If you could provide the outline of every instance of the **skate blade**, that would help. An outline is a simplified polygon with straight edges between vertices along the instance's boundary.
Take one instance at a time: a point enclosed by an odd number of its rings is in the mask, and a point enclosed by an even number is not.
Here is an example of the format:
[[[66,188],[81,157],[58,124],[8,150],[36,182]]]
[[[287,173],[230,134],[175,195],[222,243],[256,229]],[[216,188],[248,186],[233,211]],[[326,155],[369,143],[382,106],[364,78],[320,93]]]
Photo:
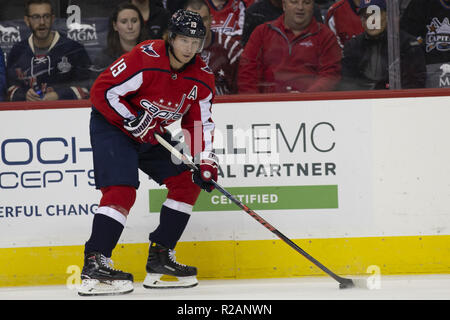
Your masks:
[[[151,289],[165,289],[188,288],[195,287],[198,283],[196,276],[176,277],[179,281],[165,281],[160,279],[164,274],[153,274],[147,273],[146,277],[143,283],[144,288]]]
[[[81,296],[99,296],[116,295],[120,295],[130,293],[134,290],[133,283],[127,280],[102,281],[95,279],[84,279],[81,285],[78,289],[78,294]]]

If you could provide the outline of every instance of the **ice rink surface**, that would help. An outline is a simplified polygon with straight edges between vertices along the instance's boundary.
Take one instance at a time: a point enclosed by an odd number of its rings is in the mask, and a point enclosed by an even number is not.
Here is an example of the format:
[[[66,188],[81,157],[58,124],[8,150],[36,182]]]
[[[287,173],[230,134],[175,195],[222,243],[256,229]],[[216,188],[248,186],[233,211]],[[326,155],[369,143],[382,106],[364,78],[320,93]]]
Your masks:
[[[336,281],[328,277],[311,277],[264,279],[234,280],[200,280],[197,287],[186,289],[145,289],[140,282],[134,282],[134,292],[125,295],[93,297],[80,297],[74,288],[71,289],[65,286],[7,287],[0,288],[0,300],[120,300],[169,300],[190,301],[213,300],[222,302],[240,300],[252,301],[273,300],[450,300],[450,274],[443,274],[439,275],[415,275],[385,276],[381,275],[379,285],[373,282],[368,285],[374,289],[364,289],[356,288],[340,290]]]

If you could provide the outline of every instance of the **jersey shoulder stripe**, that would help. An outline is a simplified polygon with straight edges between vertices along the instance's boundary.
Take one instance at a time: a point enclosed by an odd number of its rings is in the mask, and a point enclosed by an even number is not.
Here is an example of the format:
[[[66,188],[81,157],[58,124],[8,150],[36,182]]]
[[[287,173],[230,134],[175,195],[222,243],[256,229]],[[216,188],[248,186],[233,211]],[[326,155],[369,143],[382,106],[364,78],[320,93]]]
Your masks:
[[[209,91],[213,92],[213,90],[211,86],[205,82],[199,79],[192,77],[182,77],[185,79],[197,82],[205,86]]]

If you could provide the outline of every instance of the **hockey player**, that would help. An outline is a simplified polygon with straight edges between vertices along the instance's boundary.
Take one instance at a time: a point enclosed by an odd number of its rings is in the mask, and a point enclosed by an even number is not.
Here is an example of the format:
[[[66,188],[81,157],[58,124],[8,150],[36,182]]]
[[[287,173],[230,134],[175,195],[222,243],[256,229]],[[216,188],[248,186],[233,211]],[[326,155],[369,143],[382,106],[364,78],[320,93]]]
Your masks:
[[[211,109],[214,96],[214,76],[198,54],[202,49],[206,31],[200,16],[196,13],[180,9],[172,17],[169,24],[167,40],[148,40],[139,44],[130,52],[122,56],[98,77],[91,90],[91,97],[93,104],[90,127],[96,185],[102,192],[101,201],[94,217],[91,236],[85,245],[85,262],[81,277],[83,281],[79,291],[79,295],[108,294],[121,294],[133,291],[133,275],[113,268],[110,258],[127,220],[127,216],[134,203],[138,186],[138,168],[149,175],[152,179],[168,188],[168,194],[160,213],[160,224],[149,236],[150,243],[144,283],[145,288],[176,287],[191,287],[197,284],[197,268],[180,264],[175,260],[174,249],[188,222],[192,208],[202,188],[209,192],[214,188],[211,179],[217,180],[218,161],[212,150],[214,124],[211,117]],[[170,136],[163,127],[179,119],[184,132],[186,141],[200,169],[192,174],[185,165],[173,163],[169,152],[156,141],[154,133],[159,133],[170,142]],[[159,279],[163,274],[177,277],[179,282],[164,282]]]

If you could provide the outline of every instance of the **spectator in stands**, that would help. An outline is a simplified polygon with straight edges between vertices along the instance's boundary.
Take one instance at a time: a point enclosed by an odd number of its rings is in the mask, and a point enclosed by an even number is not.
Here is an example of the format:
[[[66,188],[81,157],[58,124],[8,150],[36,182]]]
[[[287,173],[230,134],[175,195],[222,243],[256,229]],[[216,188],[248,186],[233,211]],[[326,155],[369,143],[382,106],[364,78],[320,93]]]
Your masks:
[[[242,37],[242,41],[243,45],[245,45],[254,29],[259,25],[265,22],[271,21],[276,19],[283,14],[282,0],[260,0],[249,6],[245,13],[244,24]]]
[[[411,0],[400,21],[400,28],[419,39],[423,43],[423,47],[425,54],[427,73],[427,80],[426,87],[432,88],[445,87],[450,87],[450,25],[450,0]]]
[[[342,62],[342,75],[341,90],[362,90],[385,89],[389,89],[389,67],[388,52],[386,0],[361,0],[359,13],[365,32],[357,36],[346,43],[344,47],[344,56]],[[412,88],[420,88],[425,86],[425,61],[423,52],[419,44],[416,39],[401,30],[400,35],[400,54],[401,84],[403,89]],[[377,6],[381,9],[378,11],[368,11],[368,6]],[[377,26],[376,19],[379,19],[379,26]],[[367,23],[371,21],[375,23]]]
[[[145,27],[144,20],[138,8],[130,3],[122,3],[115,8],[110,18],[107,39],[107,46],[94,60],[94,69],[96,76],[103,71],[114,61],[123,54],[130,51],[135,46],[139,43],[147,39],[147,31]]]
[[[6,88],[6,72],[5,65],[4,54],[1,48],[0,49],[0,101],[4,101]]]
[[[169,21],[171,15],[169,11],[163,7],[159,1],[151,0],[130,0],[130,2],[138,8],[142,14],[147,31],[149,39],[162,39],[163,35],[167,29]]]
[[[55,18],[50,0],[28,0],[25,9],[25,21],[32,33],[29,38],[18,43],[12,48],[8,58],[7,68],[8,90],[8,99],[14,101],[27,100],[27,101],[73,99],[84,99],[88,97],[87,85],[89,77],[90,60],[83,46],[51,29]]]
[[[256,1],[254,0],[207,0],[207,3],[210,9],[212,19],[211,24],[211,29],[215,31],[222,32],[228,35],[235,36],[242,36],[242,32],[244,24],[245,12],[248,7]]]
[[[360,17],[358,15],[358,11],[360,0],[339,0],[332,5],[329,9],[325,18],[325,22],[328,26],[335,34],[337,38],[339,44],[342,49],[345,43],[355,36],[360,34],[364,32]]]
[[[211,69],[215,75],[216,95],[233,94],[237,93],[237,72],[239,63],[239,59],[243,49],[240,43],[240,37],[227,35],[221,32],[211,30],[211,17],[209,8],[205,0],[186,0],[185,9],[199,13],[207,30],[204,46],[201,56]]]
[[[276,19],[283,14],[282,0],[259,0],[254,3],[245,11],[245,15],[243,31],[242,38],[242,44],[245,45],[254,29],[259,25],[265,22],[271,21]],[[315,2],[314,9],[314,16],[317,22],[323,22],[320,8]]]
[[[333,33],[324,25],[317,22],[313,16],[314,0],[283,0],[283,7],[284,13],[276,20],[259,25],[252,33],[241,57],[238,74],[238,81],[239,93],[301,92],[334,90],[340,79],[341,65],[341,50]]]

